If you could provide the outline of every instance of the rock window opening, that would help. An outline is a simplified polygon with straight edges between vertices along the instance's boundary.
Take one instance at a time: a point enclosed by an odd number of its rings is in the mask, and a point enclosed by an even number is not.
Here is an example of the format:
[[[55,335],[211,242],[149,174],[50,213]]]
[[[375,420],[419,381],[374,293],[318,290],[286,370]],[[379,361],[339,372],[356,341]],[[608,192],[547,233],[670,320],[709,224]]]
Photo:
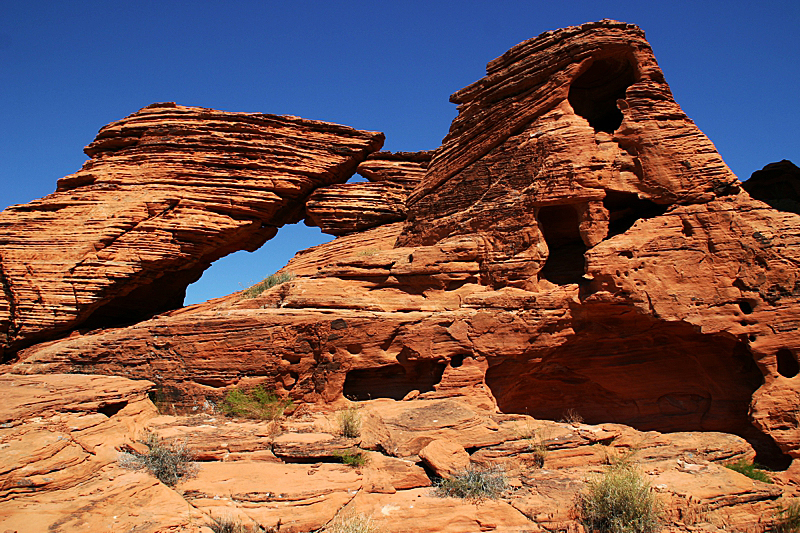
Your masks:
[[[800,366],[795,356],[790,350],[783,348],[778,351],[776,355],[778,373],[784,377],[791,378],[795,377],[800,371]]]
[[[609,224],[608,238],[624,233],[634,225],[637,220],[651,218],[663,214],[666,210],[668,206],[662,206],[648,200],[639,198],[636,194],[623,192],[611,191],[607,191],[606,196],[603,201],[604,207],[608,210]]]
[[[352,370],[347,373],[343,388],[343,395],[347,398],[354,401],[363,401],[379,398],[390,398],[396,400],[401,400],[409,393],[417,389],[420,393],[434,390],[434,386],[440,382],[447,363],[431,360],[416,360],[373,368],[359,369]]]
[[[539,273],[539,277],[560,285],[579,283],[583,280],[584,270],[584,254],[587,248],[580,235],[579,228],[578,213],[572,205],[542,206],[537,213],[537,220],[549,251],[547,260]]]
[[[617,99],[624,99],[627,88],[636,81],[637,73],[629,58],[612,58],[595,60],[590,67],[573,82],[569,90],[568,99],[575,113],[586,119],[596,132],[601,132],[613,133],[621,125],[623,118],[622,112],[617,106]]]

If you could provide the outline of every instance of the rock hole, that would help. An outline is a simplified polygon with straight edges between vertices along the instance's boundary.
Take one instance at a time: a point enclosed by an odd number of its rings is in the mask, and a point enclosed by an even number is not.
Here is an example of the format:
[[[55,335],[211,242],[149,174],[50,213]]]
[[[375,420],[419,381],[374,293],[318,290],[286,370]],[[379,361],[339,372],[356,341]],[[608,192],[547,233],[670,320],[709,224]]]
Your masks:
[[[450,361],[450,365],[452,368],[456,368],[462,366],[464,360],[464,356],[460,354],[456,354],[452,356],[451,357]]]
[[[582,282],[584,271],[584,257],[587,247],[580,236],[578,214],[575,208],[570,205],[540,206],[537,215],[537,221],[546,243],[549,251],[548,257],[538,276],[558,285]]]
[[[682,219],[682,231],[683,235],[687,237],[691,237],[694,233],[693,229],[691,225],[688,220],[684,219]]]
[[[753,311],[753,306],[750,302],[746,301],[739,301],[738,305],[743,314],[751,314]]]
[[[346,348],[347,348],[348,352],[355,355],[361,353],[362,349],[362,345],[357,343],[351,343],[353,344],[348,344]]]
[[[617,100],[624,99],[627,88],[636,81],[637,73],[635,68],[628,58],[612,58],[595,60],[588,69],[573,82],[569,91],[568,100],[575,113],[586,119],[596,132],[603,132],[612,133],[620,127],[624,116],[617,105]]]
[[[282,226],[274,237],[253,252],[242,250],[232,253],[213,262],[205,271],[200,270],[185,289],[185,306],[228,295],[253,285],[284,267],[298,251],[331,241],[335,237],[322,233],[318,227],[309,227],[302,223]],[[183,288],[180,296],[183,298]]]
[[[700,334],[690,324],[665,322],[649,317],[609,313],[607,307],[598,306],[595,310],[585,309],[575,326],[576,336],[553,350],[533,352],[528,356],[492,358],[485,380],[502,413],[526,414],[537,419],[559,420],[568,407],[579,412],[588,424],[621,423],[642,431],[674,432],[679,431],[718,431],[740,435],[753,445],[762,464],[779,467],[785,464],[786,459],[773,440],[753,425],[748,414],[753,393],[765,382],[747,344],[726,337]],[[796,372],[797,362],[791,357]]]
[[[659,205],[651,201],[644,199],[640,199],[636,194],[616,191],[606,191],[606,196],[603,201],[604,206],[608,211],[609,215],[609,228],[608,237],[612,237],[624,233],[634,225],[636,221],[662,215],[668,207]]]
[[[110,418],[127,406],[128,402],[123,400],[122,402],[118,402],[105,404],[98,408],[98,412],[101,413]]]
[[[798,363],[797,359],[791,351],[785,348],[781,348],[776,355],[778,373],[784,377],[791,378],[795,377],[800,371],[800,366]]]
[[[346,376],[343,389],[343,394],[346,398],[356,401],[362,401],[379,398],[389,398],[401,401],[410,391],[417,390],[422,393],[434,390],[434,386],[440,382],[445,368],[445,363],[432,360],[408,361],[404,364],[393,364],[375,368],[357,369],[349,371]]]

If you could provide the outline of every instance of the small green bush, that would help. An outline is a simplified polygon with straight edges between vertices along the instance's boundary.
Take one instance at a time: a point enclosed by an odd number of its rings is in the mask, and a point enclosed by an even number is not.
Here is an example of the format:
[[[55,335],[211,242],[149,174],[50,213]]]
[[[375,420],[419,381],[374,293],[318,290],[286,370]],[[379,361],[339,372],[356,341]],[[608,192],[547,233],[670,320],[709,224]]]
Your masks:
[[[778,508],[774,530],[777,533],[796,533],[800,532],[800,501],[794,500],[785,507],[782,506]]]
[[[260,282],[250,287],[242,292],[242,298],[254,298],[256,297],[265,291],[273,287],[294,279],[294,274],[287,272],[279,272],[269,276]]]
[[[661,505],[649,484],[638,471],[635,466],[628,463],[618,463],[609,466],[602,477],[589,482],[587,489],[579,495],[576,501],[576,511],[581,522],[589,532],[606,533],[651,533],[659,531],[661,520]]]
[[[335,451],[334,456],[339,458],[343,464],[354,467],[359,467],[364,466],[367,462],[367,458],[361,451],[352,449],[351,450]]]
[[[260,385],[247,391],[237,388],[229,390],[222,404],[222,410],[225,414],[247,418],[274,420],[281,417],[286,409],[292,405],[292,401],[287,398],[282,398],[270,390]]]
[[[752,479],[771,484],[772,480],[765,470],[759,464],[750,462],[743,458],[733,463],[727,464],[725,466],[730,469],[740,473]]]
[[[470,466],[468,469],[449,478],[437,480],[434,494],[441,497],[454,497],[472,500],[494,499],[499,497],[508,487],[504,471],[499,468],[478,469]]]
[[[340,431],[343,436],[350,438],[356,438],[360,436],[361,432],[361,416],[358,408],[354,407],[349,408],[338,411],[337,416]]]
[[[196,471],[192,455],[188,450],[185,441],[179,442],[175,441],[171,442],[166,441],[153,432],[147,432],[145,438],[138,441],[146,445],[149,449],[147,454],[131,453],[120,453],[119,464],[123,467],[136,470],[143,469],[148,471],[166,485],[173,486],[182,480],[195,475]]]

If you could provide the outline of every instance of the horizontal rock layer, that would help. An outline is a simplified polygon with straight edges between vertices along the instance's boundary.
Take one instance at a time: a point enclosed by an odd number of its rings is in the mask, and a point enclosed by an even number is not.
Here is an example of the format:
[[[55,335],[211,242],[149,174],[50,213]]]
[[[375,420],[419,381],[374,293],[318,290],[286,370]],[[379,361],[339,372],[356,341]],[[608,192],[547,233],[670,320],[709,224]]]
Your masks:
[[[102,129],[85,151],[91,158],[78,173],[60,179],[56,192],[40,200],[6,209],[0,217],[0,348],[15,348],[76,328],[129,322],[182,305],[185,287],[216,259],[240,249],[254,250],[275,234],[278,227],[304,218],[303,201],[315,188],[348,180],[363,159],[382,145],[384,135],[296,117],[226,112],[156,103]]]
[[[406,215],[405,202],[408,193],[406,189],[391,182],[370,183],[366,182],[358,182],[330,186],[317,189],[306,201],[307,224],[320,227],[323,233],[334,235],[342,235],[364,230],[381,225],[404,220]]]

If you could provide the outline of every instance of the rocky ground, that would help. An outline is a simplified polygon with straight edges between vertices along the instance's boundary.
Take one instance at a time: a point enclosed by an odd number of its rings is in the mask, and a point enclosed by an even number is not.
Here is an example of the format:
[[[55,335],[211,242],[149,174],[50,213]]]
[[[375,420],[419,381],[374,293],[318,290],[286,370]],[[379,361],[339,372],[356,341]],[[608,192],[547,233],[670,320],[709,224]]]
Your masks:
[[[488,401],[460,398],[377,400],[350,403],[360,418],[358,437],[342,437],[338,411],[303,405],[276,421],[256,421],[207,413],[183,416],[161,415],[146,394],[152,384],[118,377],[49,374],[34,376],[0,376],[0,392],[5,400],[0,408],[0,470],[0,528],[4,531],[70,531],[149,532],[205,531],[212,518],[236,518],[256,532],[279,526],[281,532],[306,532],[322,528],[338,517],[368,515],[383,532],[580,531],[574,508],[575,497],[613,461],[633,460],[664,504],[665,531],[763,531],[773,523],[778,507],[796,496],[797,490],[785,474],[773,473],[774,484],[755,481],[722,465],[742,458],[753,459],[754,451],[742,438],[719,432],[674,433],[642,432],[617,424],[586,425],[577,420],[557,422],[499,413]],[[149,430],[168,442],[185,442],[195,459],[196,473],[171,488],[143,470],[124,469],[120,462],[123,452],[147,452],[140,441]],[[439,475],[448,476],[469,466],[481,469],[496,467],[503,471],[508,486],[497,499],[470,500],[438,496],[434,486]],[[343,465],[342,452],[364,455],[364,465]]]

